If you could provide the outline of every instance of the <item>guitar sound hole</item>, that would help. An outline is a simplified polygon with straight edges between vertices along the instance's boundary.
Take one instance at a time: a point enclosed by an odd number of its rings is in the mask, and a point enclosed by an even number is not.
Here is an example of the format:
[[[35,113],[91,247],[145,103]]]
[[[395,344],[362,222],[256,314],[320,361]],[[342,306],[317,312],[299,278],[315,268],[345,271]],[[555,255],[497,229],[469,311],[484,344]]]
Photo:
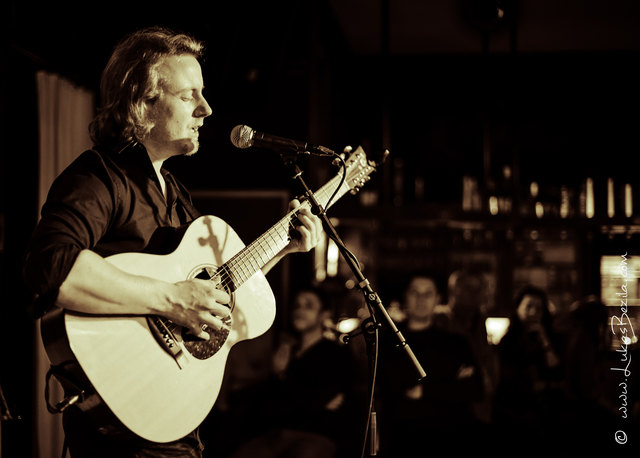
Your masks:
[[[189,353],[198,359],[204,360],[213,356],[224,344],[228,337],[232,322],[231,316],[222,320],[227,328],[218,330],[206,325],[204,329],[210,336],[209,340],[202,340],[184,328],[181,336],[185,347]],[[215,281],[218,289],[223,290],[230,294],[232,299],[229,307],[233,312],[234,304],[233,296],[229,289],[223,285],[219,276],[217,270],[214,266],[200,266],[193,270],[189,278],[194,278]]]
[[[217,330],[206,325],[204,329],[210,336],[209,340],[203,340],[197,337],[187,330],[184,330],[182,335],[184,345],[191,355],[198,359],[204,360],[209,358],[215,354],[221,348],[228,337],[231,324],[231,318],[227,317],[223,321],[228,328]]]
[[[196,278],[206,280],[212,280],[216,274],[215,270],[213,268],[209,267],[205,267],[197,274],[193,277]]]

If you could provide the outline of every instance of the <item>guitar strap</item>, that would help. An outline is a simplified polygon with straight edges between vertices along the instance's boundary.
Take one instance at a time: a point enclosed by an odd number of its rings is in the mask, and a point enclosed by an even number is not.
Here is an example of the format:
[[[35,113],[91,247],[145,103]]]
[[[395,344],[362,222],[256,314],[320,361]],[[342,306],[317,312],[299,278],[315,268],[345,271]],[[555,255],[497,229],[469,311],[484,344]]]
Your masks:
[[[86,392],[85,389],[81,388],[69,371],[65,370],[65,363],[58,365],[51,365],[46,375],[45,384],[45,398],[47,410],[53,414],[61,413],[70,406],[77,403],[80,404],[84,401]],[[64,391],[65,398],[55,404],[51,404],[50,393],[50,380],[53,375],[60,384]]]

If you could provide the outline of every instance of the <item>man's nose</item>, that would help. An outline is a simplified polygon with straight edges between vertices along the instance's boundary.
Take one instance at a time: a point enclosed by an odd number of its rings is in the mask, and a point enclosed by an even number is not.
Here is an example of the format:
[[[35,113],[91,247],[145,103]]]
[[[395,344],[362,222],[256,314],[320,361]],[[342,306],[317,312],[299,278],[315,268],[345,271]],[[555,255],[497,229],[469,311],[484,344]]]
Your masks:
[[[204,97],[200,97],[200,102],[198,105],[196,109],[196,116],[201,117],[207,117],[211,115],[212,113],[212,109]]]

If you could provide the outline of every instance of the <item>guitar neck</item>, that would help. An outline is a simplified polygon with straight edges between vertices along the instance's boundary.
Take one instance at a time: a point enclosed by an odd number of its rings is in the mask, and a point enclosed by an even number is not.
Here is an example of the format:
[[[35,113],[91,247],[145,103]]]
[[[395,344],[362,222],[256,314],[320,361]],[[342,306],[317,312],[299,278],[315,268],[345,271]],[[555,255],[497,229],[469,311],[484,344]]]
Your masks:
[[[290,233],[296,226],[298,212],[304,208],[310,208],[309,200],[304,200],[298,208],[292,210],[273,226],[254,241],[239,252],[217,270],[223,282],[231,291],[235,291],[241,285],[276,256],[290,241]],[[338,174],[315,193],[316,200],[324,209],[328,208],[351,189],[347,183],[342,181],[342,174]],[[335,196],[331,198],[335,191]]]

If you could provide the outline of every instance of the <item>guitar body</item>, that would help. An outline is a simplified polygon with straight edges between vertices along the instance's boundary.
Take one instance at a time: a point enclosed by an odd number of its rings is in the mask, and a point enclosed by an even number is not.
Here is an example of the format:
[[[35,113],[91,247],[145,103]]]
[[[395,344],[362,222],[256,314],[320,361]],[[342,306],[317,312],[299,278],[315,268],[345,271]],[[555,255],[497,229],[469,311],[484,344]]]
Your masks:
[[[189,337],[186,330],[169,322],[175,343],[181,351],[176,355],[164,348],[145,316],[96,316],[63,311],[64,319],[42,319],[41,331],[52,364],[58,364],[71,354],[106,405],[125,426],[141,437],[156,442],[167,442],[181,438],[196,428],[206,417],[215,403],[222,383],[227,357],[232,346],[240,341],[260,336],[270,328],[275,318],[275,298],[265,277],[259,269],[237,288],[229,291],[232,297],[229,331],[208,331],[211,335],[210,341],[199,341]],[[147,276],[172,283],[196,277],[206,271],[214,271],[246,247],[233,229],[220,218],[208,215],[197,219],[189,225],[177,249],[168,255],[124,253],[111,256],[106,259],[121,269],[133,274]]]

